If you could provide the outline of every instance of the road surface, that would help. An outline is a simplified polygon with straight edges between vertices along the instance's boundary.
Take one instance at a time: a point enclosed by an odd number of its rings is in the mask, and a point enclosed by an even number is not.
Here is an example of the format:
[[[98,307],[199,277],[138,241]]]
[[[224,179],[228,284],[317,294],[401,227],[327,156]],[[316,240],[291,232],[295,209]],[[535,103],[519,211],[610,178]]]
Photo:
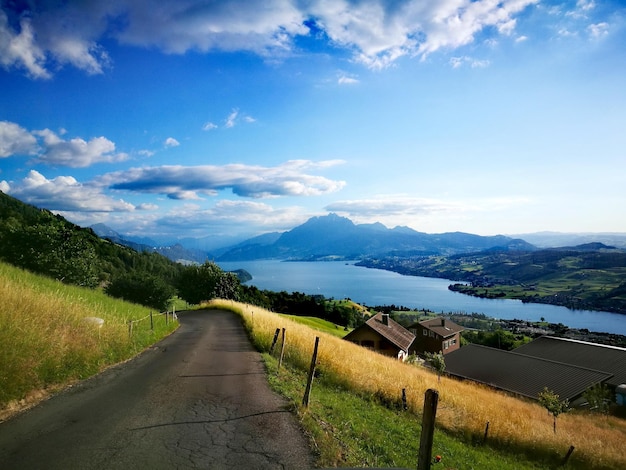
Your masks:
[[[269,390],[260,355],[254,351],[237,316],[225,311],[182,312],[179,316],[181,325],[178,331],[130,362],[113,368],[79,385],[0,425],[0,470],[55,469],[182,469],[193,468],[216,469],[313,469],[314,460],[303,433],[285,401]]]

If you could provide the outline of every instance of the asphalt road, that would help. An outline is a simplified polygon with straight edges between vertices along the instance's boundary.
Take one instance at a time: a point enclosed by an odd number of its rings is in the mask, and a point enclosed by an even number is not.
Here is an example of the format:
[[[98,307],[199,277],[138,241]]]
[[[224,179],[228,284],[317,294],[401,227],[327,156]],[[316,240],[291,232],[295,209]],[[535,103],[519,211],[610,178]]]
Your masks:
[[[0,425],[0,470],[52,469],[183,469],[190,468],[223,469],[303,469],[313,468],[314,460],[303,433],[284,400],[269,390],[260,356],[252,347],[237,316],[225,311],[183,312],[179,317],[181,326],[177,332],[130,362],[113,368],[79,385]]]

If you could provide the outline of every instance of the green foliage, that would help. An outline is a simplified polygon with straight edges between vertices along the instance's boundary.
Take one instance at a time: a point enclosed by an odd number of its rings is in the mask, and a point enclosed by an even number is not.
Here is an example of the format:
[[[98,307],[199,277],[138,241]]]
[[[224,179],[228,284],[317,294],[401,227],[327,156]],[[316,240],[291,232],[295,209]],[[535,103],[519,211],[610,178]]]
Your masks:
[[[589,405],[589,409],[594,412],[605,414],[608,413],[612,397],[609,387],[605,384],[598,383],[590,387],[584,392],[583,396],[587,401]]]
[[[559,395],[550,390],[546,387],[544,387],[543,391],[538,394],[539,402],[553,417],[553,429],[556,434],[556,421],[558,416],[563,413],[569,411],[569,401],[566,399],[561,402]]]
[[[444,356],[442,352],[436,353],[428,353],[428,351],[425,355],[426,360],[430,365],[438,374],[438,381],[440,381],[441,376],[445,371],[446,367],[445,360]]]
[[[106,294],[131,302],[154,308],[158,310],[162,311],[167,309],[169,300],[174,296],[175,292],[174,288],[166,283],[162,278],[147,273],[133,272],[133,273],[122,275],[112,280],[105,290]]]
[[[494,331],[482,331],[466,330],[462,332],[462,338],[468,343],[478,344],[494,348],[510,351],[532,340],[531,338],[523,335],[517,335],[509,331],[499,328]]]
[[[237,293],[238,281],[236,275],[229,273],[224,273],[220,267],[211,261],[208,261],[201,265],[184,267],[177,281],[179,296],[183,299],[192,304],[198,304],[204,301],[209,301],[217,296],[224,295],[228,298],[236,298]]]
[[[239,277],[235,272],[226,272],[221,274],[215,286],[215,297],[231,300],[239,300],[241,289]]]
[[[148,273],[163,280],[167,285],[172,286],[180,271],[182,266],[156,253],[139,252],[97,237],[91,229],[82,228],[71,223],[60,216],[56,216],[49,211],[36,208],[0,192],[0,259],[13,265],[70,284],[92,288],[101,285],[105,285],[112,280],[137,272]]]
[[[363,309],[351,301],[347,300],[338,301],[326,299],[323,295],[310,295],[298,292],[289,293],[285,291],[277,292],[265,290],[260,290],[256,287],[243,285],[242,287],[240,300],[251,305],[256,305],[271,311],[292,315],[314,317],[320,318],[347,328],[354,328],[364,323]]]

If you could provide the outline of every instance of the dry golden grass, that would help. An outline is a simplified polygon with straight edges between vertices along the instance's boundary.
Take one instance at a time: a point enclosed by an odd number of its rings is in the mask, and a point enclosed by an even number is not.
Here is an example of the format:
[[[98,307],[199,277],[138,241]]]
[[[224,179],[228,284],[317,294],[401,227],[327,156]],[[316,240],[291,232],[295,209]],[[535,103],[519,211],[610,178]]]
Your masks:
[[[576,446],[571,461],[583,462],[589,468],[626,468],[626,422],[617,418],[592,416],[573,412],[559,416],[556,435],[552,427],[552,417],[538,404],[511,396],[471,382],[463,382],[445,377],[438,381],[437,375],[428,370],[399,362],[325,333],[316,331],[283,317],[257,307],[230,301],[217,300],[206,305],[211,308],[225,308],[239,313],[260,350],[268,350],[276,328],[286,328],[285,360],[304,368],[309,368],[316,335],[320,337],[318,356],[320,372],[357,393],[375,394],[391,401],[397,401],[401,395],[402,388],[406,389],[409,408],[416,413],[421,413],[425,391],[431,387],[439,391],[439,405],[437,413],[437,425],[466,439],[481,438],[489,421],[489,439],[494,445],[529,454],[536,453],[547,455],[564,456],[571,445]]]

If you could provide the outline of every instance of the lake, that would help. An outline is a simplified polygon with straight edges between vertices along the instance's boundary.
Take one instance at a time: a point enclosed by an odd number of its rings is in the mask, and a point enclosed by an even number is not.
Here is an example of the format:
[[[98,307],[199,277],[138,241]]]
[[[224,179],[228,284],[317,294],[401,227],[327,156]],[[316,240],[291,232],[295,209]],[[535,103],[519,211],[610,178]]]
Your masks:
[[[342,299],[349,298],[358,303],[370,306],[394,305],[446,313],[450,312],[481,313],[494,318],[538,321],[543,317],[548,322],[564,324],[572,328],[586,328],[592,331],[626,335],[626,315],[604,312],[571,309],[551,305],[523,303],[517,300],[503,299],[483,299],[464,295],[448,290],[448,285],[454,281],[442,279],[400,275],[393,272],[356,266],[352,263],[340,262],[285,262],[274,260],[249,261],[217,263],[226,271],[241,269],[248,271],[254,278],[247,284],[273,291],[301,292],[308,294],[320,294],[328,298]]]

